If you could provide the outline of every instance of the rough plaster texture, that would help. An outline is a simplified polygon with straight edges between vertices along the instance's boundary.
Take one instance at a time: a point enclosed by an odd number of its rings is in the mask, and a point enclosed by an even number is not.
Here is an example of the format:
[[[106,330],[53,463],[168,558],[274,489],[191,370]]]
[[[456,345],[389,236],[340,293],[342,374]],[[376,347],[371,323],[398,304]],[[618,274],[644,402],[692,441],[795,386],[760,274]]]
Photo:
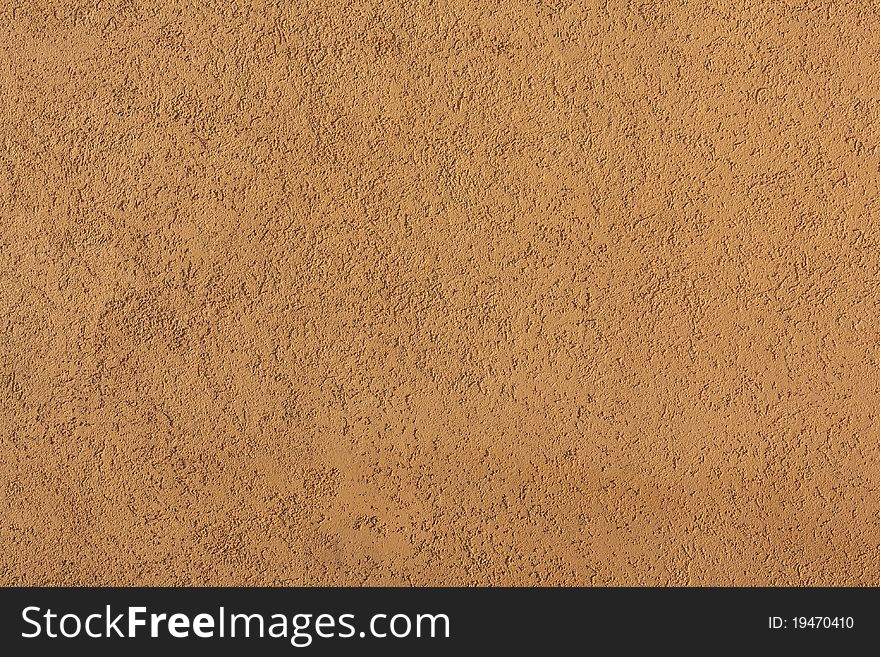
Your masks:
[[[875,2],[438,2],[5,2],[0,5],[0,221],[0,582],[7,584],[880,584],[878,396],[880,29]]]

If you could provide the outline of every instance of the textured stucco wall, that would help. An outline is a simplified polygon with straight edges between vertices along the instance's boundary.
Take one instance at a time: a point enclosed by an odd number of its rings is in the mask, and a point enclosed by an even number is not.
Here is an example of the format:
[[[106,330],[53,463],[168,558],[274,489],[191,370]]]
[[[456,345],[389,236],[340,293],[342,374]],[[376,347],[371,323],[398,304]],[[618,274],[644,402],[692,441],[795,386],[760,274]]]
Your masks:
[[[0,6],[0,484],[0,583],[20,584],[880,584],[878,395],[880,23],[875,2],[470,2],[3,2]]]

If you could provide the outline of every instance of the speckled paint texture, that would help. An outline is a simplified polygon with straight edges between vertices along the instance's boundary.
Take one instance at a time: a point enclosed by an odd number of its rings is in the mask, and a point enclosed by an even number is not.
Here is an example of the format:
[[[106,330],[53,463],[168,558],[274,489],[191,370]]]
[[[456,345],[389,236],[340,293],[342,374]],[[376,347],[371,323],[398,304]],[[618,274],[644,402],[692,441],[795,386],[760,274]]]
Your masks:
[[[880,301],[880,10],[875,2],[524,2],[1,2],[0,23],[0,583],[38,585],[453,585],[880,584],[880,442],[878,436]]]

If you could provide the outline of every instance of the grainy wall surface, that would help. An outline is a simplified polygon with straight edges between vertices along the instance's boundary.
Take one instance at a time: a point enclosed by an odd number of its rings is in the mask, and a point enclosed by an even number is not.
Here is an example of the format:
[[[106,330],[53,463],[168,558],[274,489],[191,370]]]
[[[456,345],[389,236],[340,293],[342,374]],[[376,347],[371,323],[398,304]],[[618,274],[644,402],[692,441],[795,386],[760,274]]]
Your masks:
[[[875,2],[525,2],[4,2],[0,6],[0,474],[0,581],[4,584],[880,584],[878,394],[880,29]]]

